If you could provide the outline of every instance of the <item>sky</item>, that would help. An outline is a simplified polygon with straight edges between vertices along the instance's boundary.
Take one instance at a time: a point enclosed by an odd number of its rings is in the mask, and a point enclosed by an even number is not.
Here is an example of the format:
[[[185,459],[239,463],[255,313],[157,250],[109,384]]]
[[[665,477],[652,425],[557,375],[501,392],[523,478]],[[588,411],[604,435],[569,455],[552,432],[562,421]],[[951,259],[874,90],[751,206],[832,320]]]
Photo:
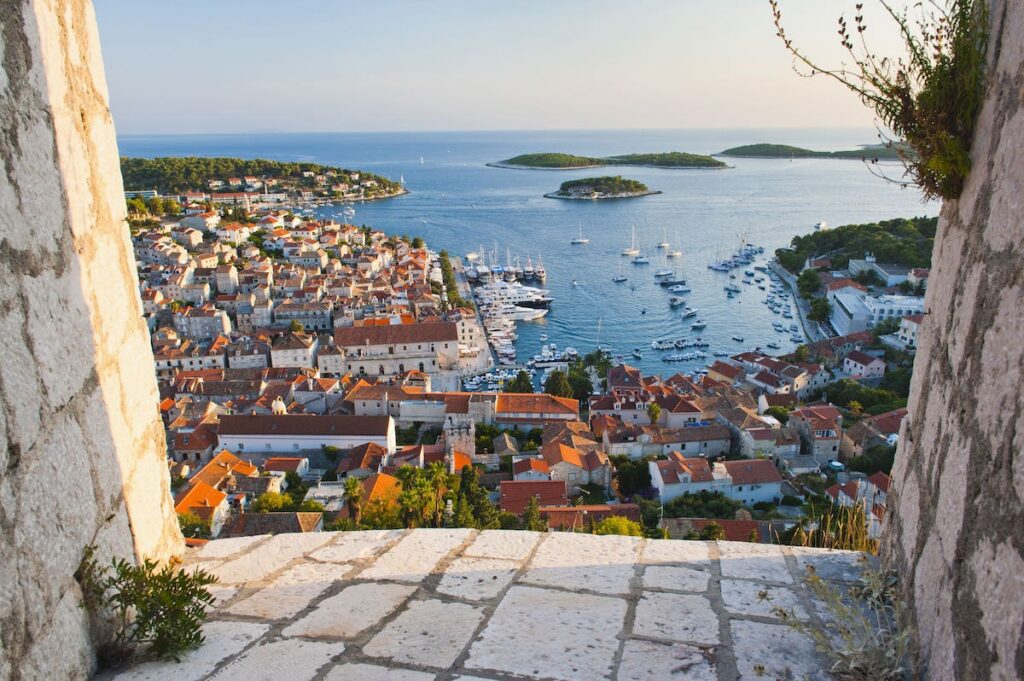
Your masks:
[[[860,127],[873,125],[873,117],[850,92],[824,77],[804,78],[793,71],[792,60],[775,34],[768,0],[363,0],[356,2],[333,0],[174,0],[95,0],[113,113],[119,134],[169,133],[613,129],[787,127]],[[784,23],[792,40],[828,67],[842,59],[835,23],[841,13],[853,16],[853,0],[780,0]],[[898,43],[876,2],[865,0],[871,49],[879,55],[897,55]]]

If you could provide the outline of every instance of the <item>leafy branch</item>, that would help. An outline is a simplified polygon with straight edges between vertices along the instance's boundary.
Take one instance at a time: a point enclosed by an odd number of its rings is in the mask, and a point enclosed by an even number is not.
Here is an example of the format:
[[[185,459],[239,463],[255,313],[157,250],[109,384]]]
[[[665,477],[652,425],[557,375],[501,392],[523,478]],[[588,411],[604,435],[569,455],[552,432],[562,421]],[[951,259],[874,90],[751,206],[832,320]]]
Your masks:
[[[988,14],[984,0],[919,0],[910,9],[896,10],[888,0],[879,0],[885,15],[897,25],[907,53],[897,58],[880,57],[870,50],[866,37],[867,28],[862,3],[856,3],[852,26],[843,15],[838,20],[839,42],[852,61],[835,68],[823,68],[797,48],[784,30],[779,0],[769,0],[778,37],[794,58],[794,69],[803,76],[824,75],[837,81],[857,95],[866,106],[873,110],[884,128],[893,132],[895,139],[878,132],[887,147],[895,150],[903,163],[908,183],[918,186],[927,198],[958,198],[970,168],[970,145],[984,93]],[[800,66],[810,70],[802,73]]]

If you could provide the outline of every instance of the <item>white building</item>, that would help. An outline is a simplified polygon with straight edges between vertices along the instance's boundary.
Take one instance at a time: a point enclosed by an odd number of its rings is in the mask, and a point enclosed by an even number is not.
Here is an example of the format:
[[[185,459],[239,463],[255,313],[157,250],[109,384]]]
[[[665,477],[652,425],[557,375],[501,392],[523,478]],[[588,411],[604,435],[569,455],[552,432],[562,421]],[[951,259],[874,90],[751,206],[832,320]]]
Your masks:
[[[394,420],[387,416],[310,415],[302,414],[276,415],[251,415],[222,415],[218,432],[220,446],[234,453],[317,451],[329,446],[339,449],[348,449],[370,442],[383,447],[390,454],[396,450],[396,441]]]
[[[719,492],[746,505],[762,502],[774,503],[781,498],[781,476],[771,461],[765,459],[741,460],[719,462],[711,466],[705,458],[685,458],[680,452],[672,452],[667,460],[652,461],[648,463],[653,485],[658,490],[661,501],[665,503],[685,494],[703,491]]]
[[[295,333],[290,333],[274,342],[271,352],[271,358],[272,366],[276,368],[282,367],[291,368],[311,368],[316,366],[315,360],[318,343],[317,336]]]

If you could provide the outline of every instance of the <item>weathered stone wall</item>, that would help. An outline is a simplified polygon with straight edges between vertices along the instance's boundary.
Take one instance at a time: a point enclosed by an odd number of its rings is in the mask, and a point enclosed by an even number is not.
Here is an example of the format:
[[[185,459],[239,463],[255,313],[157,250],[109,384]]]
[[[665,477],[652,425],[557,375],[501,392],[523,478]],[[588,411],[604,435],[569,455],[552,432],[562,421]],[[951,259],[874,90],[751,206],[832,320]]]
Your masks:
[[[927,315],[920,334],[910,404],[894,470],[895,488],[885,549],[886,557],[902,572],[908,600],[912,603],[929,680],[1015,679],[1024,677],[1024,105],[1024,1],[998,0],[991,2],[990,83],[972,148],[973,169],[960,201],[947,201],[941,213],[927,297]]]
[[[102,562],[114,555],[166,558],[180,549],[181,542],[169,496],[152,354],[141,316],[114,136],[93,9],[85,0],[0,0],[0,164],[0,486],[0,679],[83,678],[93,668],[92,644],[74,575],[87,545],[96,544]]]

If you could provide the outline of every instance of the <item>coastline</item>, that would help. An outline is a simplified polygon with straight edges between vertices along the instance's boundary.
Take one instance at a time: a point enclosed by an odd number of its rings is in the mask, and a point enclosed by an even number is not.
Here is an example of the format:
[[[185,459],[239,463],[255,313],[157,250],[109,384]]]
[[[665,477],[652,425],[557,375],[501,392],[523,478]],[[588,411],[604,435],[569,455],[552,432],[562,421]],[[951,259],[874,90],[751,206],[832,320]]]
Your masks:
[[[623,167],[651,168],[673,170],[720,170],[733,169],[735,166],[727,165],[719,167],[711,166],[692,166],[645,164],[603,164],[579,166],[554,167],[532,166],[528,166],[500,163],[502,162],[487,162],[485,166],[496,168],[523,170],[566,171],[596,168]]]
[[[560,192],[554,192],[543,194],[545,198],[569,200],[592,201],[610,200],[636,198],[657,194],[661,194],[662,190],[647,190],[649,191],[634,193],[627,193],[593,196],[584,196],[564,194]]]

